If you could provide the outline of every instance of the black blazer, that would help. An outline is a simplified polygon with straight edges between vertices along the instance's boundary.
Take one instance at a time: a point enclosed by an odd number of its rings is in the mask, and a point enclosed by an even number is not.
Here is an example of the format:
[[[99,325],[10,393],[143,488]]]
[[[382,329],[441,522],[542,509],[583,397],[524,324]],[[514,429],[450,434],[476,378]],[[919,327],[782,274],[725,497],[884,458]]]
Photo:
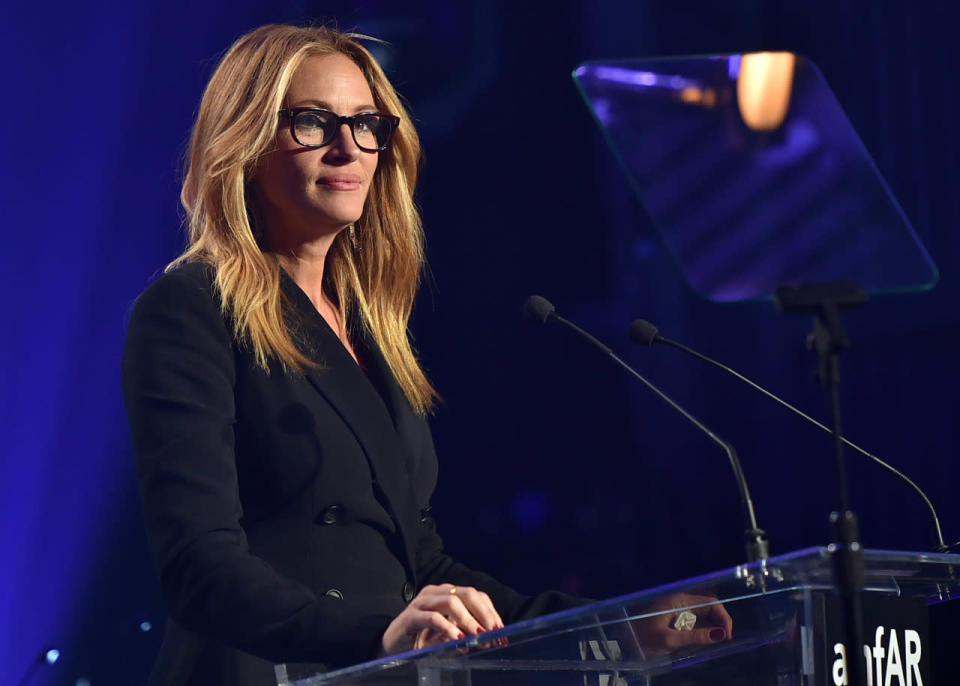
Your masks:
[[[446,556],[428,509],[437,476],[437,462],[428,425],[407,403],[375,344],[363,339],[356,346],[367,372],[360,369],[302,291],[284,274],[282,278],[295,340],[322,368],[300,375],[285,372],[275,363],[267,374],[233,335],[231,320],[222,313],[209,266],[193,262],[158,278],[137,300],[131,316],[123,362],[123,385],[148,533],[170,616],[151,685],[275,685],[273,662],[307,662],[339,667],[373,658],[386,627],[425,583],[472,585],[488,592],[506,622],[578,605],[579,601],[555,592],[528,598]]]

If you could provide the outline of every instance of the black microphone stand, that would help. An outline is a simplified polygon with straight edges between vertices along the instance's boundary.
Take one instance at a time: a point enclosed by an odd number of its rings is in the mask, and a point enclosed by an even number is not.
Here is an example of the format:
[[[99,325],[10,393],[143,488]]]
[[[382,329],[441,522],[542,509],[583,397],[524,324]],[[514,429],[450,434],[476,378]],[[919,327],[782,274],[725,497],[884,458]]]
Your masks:
[[[629,337],[635,344],[649,346],[658,343],[670,346],[726,372],[791,412],[831,435],[833,430],[733,369],[685,345],[661,335],[657,327],[645,320],[636,320],[629,326]],[[847,437],[840,437],[845,446],[852,449],[895,476],[907,485],[920,499],[929,512],[933,529],[935,544],[934,551],[941,553],[949,553],[960,544],[947,545],[944,539],[938,514],[931,500],[921,488],[903,472],[852,442]]]
[[[540,296],[535,295],[527,298],[524,304],[525,314],[530,318],[545,325],[552,318],[572,330],[595,346],[679,413],[724,450],[731,465],[740,495],[746,526],[745,532],[746,548],[748,562],[761,562],[761,572],[766,573],[766,561],[769,557],[769,545],[765,531],[759,528],[746,479],[741,464],[734,448],[731,444],[718,436],[661,390],[620,358],[609,348],[585,330],[556,313],[556,308],[547,300]],[[761,575],[761,585],[766,583]]]
[[[839,392],[839,353],[850,345],[841,321],[840,311],[864,305],[868,297],[859,285],[849,282],[831,282],[796,286],[781,286],[776,289],[774,297],[778,309],[785,313],[813,313],[814,327],[807,340],[808,347],[817,353],[819,360],[817,379],[830,393],[840,510],[830,514],[834,542],[829,547],[833,564],[834,580],[842,601],[845,630],[847,683],[851,686],[864,686],[864,666],[860,657],[863,643],[862,600],[861,594],[865,580],[865,565],[862,547],[860,543],[856,516],[849,507],[841,427],[841,416]]]

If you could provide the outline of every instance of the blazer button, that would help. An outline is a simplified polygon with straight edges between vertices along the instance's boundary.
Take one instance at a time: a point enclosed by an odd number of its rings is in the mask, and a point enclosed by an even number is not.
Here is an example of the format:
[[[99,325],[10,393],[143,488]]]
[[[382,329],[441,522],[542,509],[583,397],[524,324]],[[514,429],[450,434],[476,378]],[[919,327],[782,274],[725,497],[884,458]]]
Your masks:
[[[320,518],[320,522],[325,525],[331,525],[338,522],[342,514],[342,507],[338,505],[331,505],[324,510]]]
[[[402,588],[402,596],[405,602],[407,603],[411,602],[415,595],[414,586],[409,582],[405,582]]]
[[[324,594],[326,596],[338,599],[343,599],[343,595],[341,591],[335,588],[327,590]]]

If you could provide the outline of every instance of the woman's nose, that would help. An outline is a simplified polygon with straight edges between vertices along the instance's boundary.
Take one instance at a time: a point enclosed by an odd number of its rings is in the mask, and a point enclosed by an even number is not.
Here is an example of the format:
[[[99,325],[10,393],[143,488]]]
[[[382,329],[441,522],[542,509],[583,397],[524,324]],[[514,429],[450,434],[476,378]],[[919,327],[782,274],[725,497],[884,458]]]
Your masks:
[[[344,123],[340,125],[337,136],[333,140],[330,145],[327,156],[334,160],[345,161],[351,161],[359,156],[360,150],[355,141],[352,130],[349,124]]]

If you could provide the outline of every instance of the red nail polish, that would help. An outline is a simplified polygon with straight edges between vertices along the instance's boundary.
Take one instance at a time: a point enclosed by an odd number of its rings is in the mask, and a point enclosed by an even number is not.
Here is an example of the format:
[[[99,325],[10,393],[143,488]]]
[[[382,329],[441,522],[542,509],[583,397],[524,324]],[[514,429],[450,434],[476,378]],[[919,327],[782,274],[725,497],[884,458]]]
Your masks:
[[[480,627],[477,628],[477,633],[479,634],[484,632],[484,629]]]
[[[725,630],[721,628],[715,628],[710,630],[708,635],[711,641],[715,642],[719,642],[724,640],[726,636]]]
[[[460,639],[462,639],[466,636],[462,633],[459,633],[457,637],[458,641]]]

